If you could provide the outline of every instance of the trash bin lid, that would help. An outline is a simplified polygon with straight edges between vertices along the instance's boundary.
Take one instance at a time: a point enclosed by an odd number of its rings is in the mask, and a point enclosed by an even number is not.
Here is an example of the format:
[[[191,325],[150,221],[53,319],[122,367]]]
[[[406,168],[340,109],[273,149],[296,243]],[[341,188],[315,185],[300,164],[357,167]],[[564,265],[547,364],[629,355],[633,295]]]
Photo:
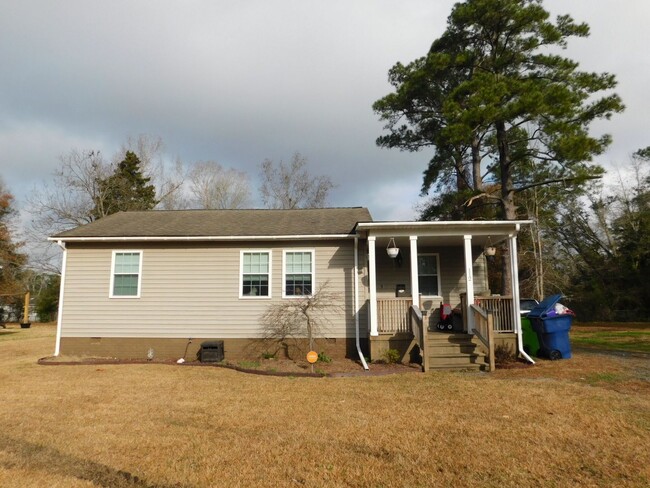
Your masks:
[[[562,296],[561,294],[558,294],[547,297],[543,300],[534,308],[529,312],[528,317],[531,318],[545,318],[549,312],[553,311],[556,303],[559,302]]]

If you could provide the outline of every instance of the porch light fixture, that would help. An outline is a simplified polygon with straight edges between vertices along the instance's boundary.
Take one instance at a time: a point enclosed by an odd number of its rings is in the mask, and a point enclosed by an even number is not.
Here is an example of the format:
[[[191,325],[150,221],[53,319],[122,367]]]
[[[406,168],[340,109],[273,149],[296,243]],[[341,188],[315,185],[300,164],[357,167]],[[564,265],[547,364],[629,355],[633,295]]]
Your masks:
[[[394,259],[398,256],[399,252],[399,248],[397,247],[395,243],[394,238],[390,238],[387,248],[387,253],[390,258]]]
[[[487,244],[486,245],[484,249],[484,254],[489,257],[495,256],[496,252],[496,247],[492,245],[490,236],[488,236]]]

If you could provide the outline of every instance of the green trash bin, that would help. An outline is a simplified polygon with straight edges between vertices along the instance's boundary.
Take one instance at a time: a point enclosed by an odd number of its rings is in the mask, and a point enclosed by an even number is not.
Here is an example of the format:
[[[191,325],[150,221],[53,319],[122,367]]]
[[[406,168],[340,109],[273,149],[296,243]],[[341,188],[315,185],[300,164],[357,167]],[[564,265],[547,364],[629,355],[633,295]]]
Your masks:
[[[537,357],[540,348],[539,339],[537,333],[533,329],[530,320],[527,316],[521,316],[522,337],[524,350],[527,354]]]

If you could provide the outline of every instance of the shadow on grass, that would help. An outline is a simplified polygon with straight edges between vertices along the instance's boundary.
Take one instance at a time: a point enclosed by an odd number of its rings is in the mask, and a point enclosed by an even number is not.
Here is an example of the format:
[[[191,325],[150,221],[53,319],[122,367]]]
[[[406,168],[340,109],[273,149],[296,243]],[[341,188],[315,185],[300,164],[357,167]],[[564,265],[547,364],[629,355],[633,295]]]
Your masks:
[[[14,455],[21,460],[14,462],[4,459],[0,459],[0,466],[7,469],[16,468],[39,471],[71,477],[92,482],[95,485],[107,488],[125,488],[129,487],[148,488],[189,488],[189,486],[178,483],[172,485],[160,484],[151,484],[139,477],[125,471],[115,469],[105,465],[63,453],[53,448],[18,439],[7,438],[3,436],[0,440],[0,450]]]

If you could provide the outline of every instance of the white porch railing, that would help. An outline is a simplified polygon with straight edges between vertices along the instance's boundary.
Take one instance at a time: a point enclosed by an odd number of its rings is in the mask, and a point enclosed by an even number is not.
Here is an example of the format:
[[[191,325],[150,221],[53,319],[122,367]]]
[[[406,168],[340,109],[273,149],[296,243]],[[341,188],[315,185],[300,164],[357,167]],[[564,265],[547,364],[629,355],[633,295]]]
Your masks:
[[[383,298],[377,300],[378,332],[383,333],[412,332],[409,318],[409,308],[412,303],[412,298]]]
[[[378,332],[384,333],[411,332],[409,313],[409,308],[413,300],[409,297],[404,298],[387,298],[377,299]],[[513,301],[512,296],[475,296],[474,304],[480,306],[483,310],[492,314],[493,318],[493,328],[495,333],[511,333],[515,331],[512,315]],[[466,310],[465,303],[466,298],[464,294],[461,297],[461,310]],[[466,325],[465,317],[463,320]]]

